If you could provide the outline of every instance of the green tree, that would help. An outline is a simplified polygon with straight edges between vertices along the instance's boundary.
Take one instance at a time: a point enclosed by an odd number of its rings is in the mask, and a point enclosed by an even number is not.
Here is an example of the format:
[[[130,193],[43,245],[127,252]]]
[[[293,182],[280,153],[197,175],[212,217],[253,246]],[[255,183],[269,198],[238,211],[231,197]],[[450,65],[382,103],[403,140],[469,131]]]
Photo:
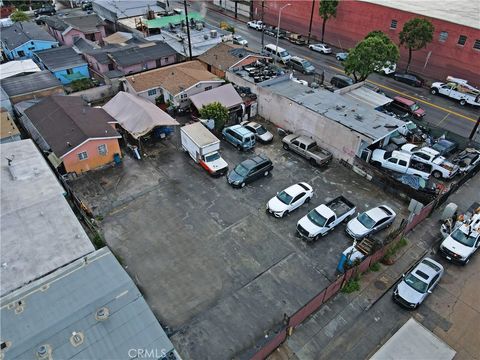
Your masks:
[[[27,21],[29,20],[29,16],[24,12],[17,10],[10,15],[10,19],[14,22],[18,22]]]
[[[218,102],[214,102],[207,105],[204,105],[199,111],[201,118],[206,119],[213,119],[215,122],[215,131],[221,131],[229,117],[229,113],[228,109]]]
[[[322,19],[323,19],[322,30],[322,36],[321,41],[324,42],[324,38],[326,22],[332,17],[336,17],[337,5],[338,7],[339,1],[337,0],[321,0],[320,3],[319,10],[319,14]]]
[[[406,71],[408,73],[412,57],[412,52],[424,48],[433,40],[434,26],[429,20],[421,18],[413,18],[404,24],[403,28],[399,35],[400,41],[400,45],[405,46],[409,51],[409,55]]]
[[[389,39],[387,35],[379,31],[375,31],[367,35],[365,39],[358,43],[354,48],[350,50],[348,57],[344,63],[345,73],[348,75],[353,75],[356,82],[363,81],[373,72],[379,67],[387,66],[388,63],[395,63],[399,57],[399,51],[397,46]]]

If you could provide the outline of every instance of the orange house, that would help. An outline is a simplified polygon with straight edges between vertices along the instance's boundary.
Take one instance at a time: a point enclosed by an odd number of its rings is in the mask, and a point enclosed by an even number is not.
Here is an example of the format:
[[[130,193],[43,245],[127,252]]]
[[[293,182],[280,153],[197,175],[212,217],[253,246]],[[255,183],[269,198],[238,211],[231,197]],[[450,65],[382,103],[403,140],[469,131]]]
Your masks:
[[[78,174],[102,167],[114,161],[115,154],[121,155],[118,139],[122,137],[111,125],[115,120],[101,108],[92,108],[85,103],[81,97],[55,95],[46,98],[25,111],[26,118],[22,120],[24,125],[29,131],[31,136],[42,150],[50,153],[49,158],[56,167],[63,167],[64,172]]]

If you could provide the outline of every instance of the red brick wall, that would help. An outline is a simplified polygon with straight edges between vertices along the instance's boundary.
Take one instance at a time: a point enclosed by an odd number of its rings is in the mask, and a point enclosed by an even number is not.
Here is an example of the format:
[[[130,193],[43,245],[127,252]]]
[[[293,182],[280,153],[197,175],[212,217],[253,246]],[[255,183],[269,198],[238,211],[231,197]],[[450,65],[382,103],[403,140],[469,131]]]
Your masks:
[[[476,39],[480,39],[480,30],[436,19],[429,18],[435,27],[434,39],[426,48],[413,53],[413,57],[411,70],[418,73],[441,81],[448,75],[464,78],[475,84],[480,85],[480,50],[473,49],[473,45]],[[325,36],[325,42],[339,48],[351,48],[369,32],[373,30],[381,30],[388,34],[395,43],[399,44],[398,36],[405,22],[412,18],[421,16],[415,14],[382,6],[356,1],[341,1],[337,11],[337,17],[327,21]],[[309,24],[312,4],[310,0],[301,1],[267,0],[265,4],[265,23],[277,25],[279,8],[287,3],[292,5],[282,10],[281,28],[307,35]],[[318,14],[318,0],[316,0],[312,28],[312,34],[316,39],[321,39],[322,20]],[[253,15],[256,19],[261,19],[261,0],[254,0]],[[408,59],[408,50],[401,48],[400,68],[404,68]],[[443,43],[439,41],[439,35],[441,31],[448,31],[448,39]],[[464,47],[457,44],[460,35],[467,35],[467,41]],[[397,20],[397,29],[391,31],[390,26],[392,19]],[[430,50],[431,54],[427,66],[423,68]]]

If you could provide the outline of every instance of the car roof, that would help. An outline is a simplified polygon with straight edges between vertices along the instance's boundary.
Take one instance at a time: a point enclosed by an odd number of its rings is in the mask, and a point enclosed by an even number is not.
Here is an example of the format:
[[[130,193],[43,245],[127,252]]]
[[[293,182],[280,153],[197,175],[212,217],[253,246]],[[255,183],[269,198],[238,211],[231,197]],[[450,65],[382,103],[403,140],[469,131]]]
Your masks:
[[[265,156],[261,155],[257,155],[257,156],[247,159],[241,162],[241,166],[242,165],[247,168],[250,169],[259,164],[263,162],[271,162],[270,159]]]
[[[231,126],[227,129],[230,129],[240,134],[241,135],[253,135],[252,132],[245,128],[244,126],[240,125],[234,125],[232,126]]]
[[[328,47],[328,45],[324,43],[317,43],[312,45],[317,46],[321,46]]]
[[[398,102],[400,102],[406,104],[408,106],[410,106],[416,103],[413,101],[400,96],[395,96],[393,99]]]
[[[251,121],[244,123],[244,126],[248,126],[247,125],[251,127],[256,128],[260,127],[261,125],[255,122],[249,122]]]
[[[412,273],[421,279],[426,281],[430,281],[440,270],[438,270],[438,268],[443,269],[443,266],[437,262],[430,258],[424,258],[412,271]]]
[[[383,218],[389,216],[383,209],[379,207],[375,207],[375,208],[370,209],[367,211],[366,212],[370,218],[371,218],[375,221],[378,221]]]
[[[315,142],[316,141],[306,136],[301,135],[293,139],[291,141],[298,140],[303,143],[307,145],[307,146]]]
[[[293,197],[294,197],[301,193],[306,191],[303,187],[298,184],[295,184],[289,187],[284,190],[287,194]]]
[[[436,156],[440,154],[439,151],[436,150],[432,148],[428,147],[423,147],[417,152],[421,152],[432,156]]]
[[[306,61],[305,59],[298,56],[292,56],[290,60],[298,60],[296,61],[302,62]]]

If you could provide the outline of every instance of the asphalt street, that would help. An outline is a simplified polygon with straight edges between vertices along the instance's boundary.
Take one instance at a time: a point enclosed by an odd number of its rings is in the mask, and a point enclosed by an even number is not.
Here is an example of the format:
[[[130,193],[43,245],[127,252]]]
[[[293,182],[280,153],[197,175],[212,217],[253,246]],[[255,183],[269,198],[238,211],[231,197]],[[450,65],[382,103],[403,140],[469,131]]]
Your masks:
[[[478,109],[468,106],[463,107],[449,99],[431,95],[428,88],[416,88],[400,83],[389,77],[376,74],[371,74],[367,80],[380,88],[390,97],[400,95],[416,101],[428,113],[425,117],[426,122],[442,128],[447,131],[464,137],[468,137],[480,113]],[[200,11],[207,21],[213,25],[217,26],[224,20],[235,27],[235,33],[240,35],[248,41],[248,48],[259,51],[261,48],[261,32],[248,28],[244,20],[236,20],[228,13],[222,13],[213,9],[213,5],[199,1],[191,3],[190,8],[195,11]],[[279,46],[285,48],[290,54],[302,57],[310,61],[316,68],[319,73],[324,71],[327,82],[334,74],[343,73],[343,67],[341,62],[336,60],[334,54],[326,55],[314,52],[306,47],[293,44],[284,39],[279,39]],[[264,44],[275,43],[276,39],[268,35],[264,35]],[[311,76],[298,75],[298,77],[311,81]],[[339,51],[333,47],[333,53]]]

